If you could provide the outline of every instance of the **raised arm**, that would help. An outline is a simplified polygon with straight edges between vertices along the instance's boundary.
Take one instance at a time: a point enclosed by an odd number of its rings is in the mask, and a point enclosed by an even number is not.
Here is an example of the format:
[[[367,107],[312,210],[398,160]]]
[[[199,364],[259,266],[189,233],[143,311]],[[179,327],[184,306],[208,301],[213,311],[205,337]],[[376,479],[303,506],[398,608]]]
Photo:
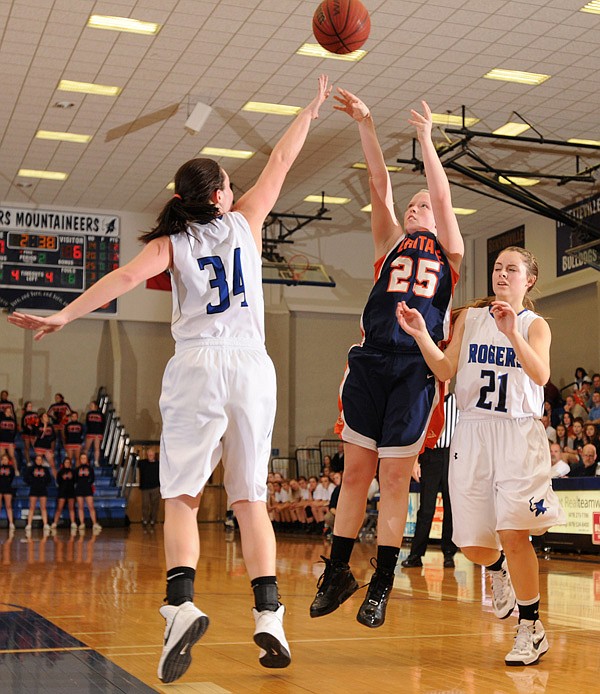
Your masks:
[[[125,265],[104,276],[76,299],[60,311],[47,317],[15,312],[8,316],[8,322],[22,328],[36,330],[35,340],[41,340],[45,335],[59,330],[68,323],[102,306],[132,289],[143,281],[152,277],[167,269],[171,264],[171,244],[168,237],[160,237],[149,242],[135,258]]]
[[[516,356],[524,371],[537,385],[544,386],[550,378],[550,355],[551,333],[547,322],[542,318],[538,318],[532,322],[529,328],[527,340],[517,331],[517,315],[513,308],[507,302],[495,301],[491,305],[491,311],[499,330],[507,336],[515,350]]]
[[[422,100],[423,114],[411,109],[412,118],[408,121],[415,127],[421,148],[432,208],[436,223],[438,239],[453,269],[458,273],[464,253],[464,244],[456,217],[453,211],[449,182],[432,140],[432,121],[431,110],[426,102]]]
[[[427,364],[438,380],[443,381],[451,379],[457,373],[458,361],[464,332],[465,310],[460,313],[453,328],[452,339],[444,352],[435,344],[428,331],[422,315],[415,309],[409,308],[405,301],[397,303],[396,316],[402,329],[414,338]]]
[[[318,82],[318,93],[308,106],[301,111],[273,149],[265,167],[253,187],[244,194],[234,206],[233,210],[241,212],[248,222],[260,252],[262,245],[262,227],[265,219],[277,201],[284,181],[287,174],[302,148],[306,139],[311,121],[319,117],[319,107],[329,95],[331,90],[326,75],[320,75]]]
[[[338,88],[338,94],[333,97],[341,105],[334,105],[335,109],[344,112],[357,121],[361,143],[369,176],[371,203],[371,225],[375,249],[375,259],[377,260],[387,253],[402,234],[402,228],[395,214],[391,182],[369,108],[357,96],[342,88]]]

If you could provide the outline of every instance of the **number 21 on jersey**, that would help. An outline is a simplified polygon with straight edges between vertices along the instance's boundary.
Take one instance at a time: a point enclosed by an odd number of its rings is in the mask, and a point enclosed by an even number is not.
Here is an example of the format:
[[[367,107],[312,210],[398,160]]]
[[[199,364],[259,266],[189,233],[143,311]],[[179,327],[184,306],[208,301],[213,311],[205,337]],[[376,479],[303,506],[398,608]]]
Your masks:
[[[387,292],[408,293],[412,282],[413,286],[413,295],[420,297],[429,298],[433,297],[437,288],[441,263],[435,260],[423,258],[419,258],[416,263],[416,269],[413,257],[400,255],[393,260],[390,266],[390,274]]]

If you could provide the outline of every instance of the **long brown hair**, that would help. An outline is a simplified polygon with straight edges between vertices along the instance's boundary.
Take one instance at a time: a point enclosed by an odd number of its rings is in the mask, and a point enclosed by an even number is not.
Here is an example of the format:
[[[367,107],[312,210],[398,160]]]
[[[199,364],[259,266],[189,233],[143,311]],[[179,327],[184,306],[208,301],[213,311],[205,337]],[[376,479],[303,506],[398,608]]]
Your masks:
[[[225,173],[218,163],[211,159],[203,158],[197,158],[188,161],[179,168],[174,177],[175,191],[173,196],[164,206],[158,217],[156,226],[139,237],[142,242],[147,243],[156,238],[186,232],[188,226],[193,223],[207,224],[213,221],[221,212],[212,202],[210,198],[216,190],[222,190],[225,182]]]

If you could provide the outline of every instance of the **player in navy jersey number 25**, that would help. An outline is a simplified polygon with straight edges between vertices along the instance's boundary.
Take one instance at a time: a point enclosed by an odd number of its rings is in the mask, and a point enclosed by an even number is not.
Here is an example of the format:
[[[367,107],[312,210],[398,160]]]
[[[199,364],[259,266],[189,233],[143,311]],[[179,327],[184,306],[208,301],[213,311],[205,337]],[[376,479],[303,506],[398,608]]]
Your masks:
[[[175,175],[175,194],[159,214],[157,226],[141,238],[147,246],[129,264],[107,275],[61,311],[48,319],[15,312],[8,321],[25,328],[38,329],[37,339],[108,302],[147,279],[169,269],[172,277],[173,298],[172,331],[177,348],[165,371],[160,403],[163,426],[160,456],[161,495],[165,498],[164,536],[167,571],[167,604],[159,609],[166,622],[164,645],[158,668],[158,678],[170,683],[185,673],[191,662],[190,650],[207,629],[208,617],[193,604],[195,569],[200,555],[197,516],[202,490],[221,458],[224,465],[224,484],[240,528],[243,555],[254,593],[255,642],[259,647],[259,663],[268,668],[283,668],[290,664],[290,652],[283,628],[284,607],[278,601],[275,536],[267,511],[267,476],[276,403],[275,370],[265,348],[261,251],[263,222],[276,202],[287,173],[300,152],[312,122],[330,91],[327,76],[320,76],[316,98],[299,113],[274,148],[256,183],[234,204],[228,174],[212,159],[194,159],[182,165]]]
[[[565,522],[565,516],[551,485],[550,474],[551,462],[547,437],[541,418],[544,398],[543,387],[550,378],[549,355],[551,336],[549,327],[545,320],[533,312],[533,302],[526,295],[538,280],[538,266],[534,257],[523,248],[509,247],[499,254],[493,269],[494,299],[478,301],[478,306],[463,310],[457,318],[451,342],[443,353],[432,340],[422,317],[404,303],[398,306],[398,320],[404,330],[415,337],[429,366],[440,379],[456,377],[455,392],[460,415],[450,450],[449,488],[453,513],[453,540],[467,558],[486,567],[492,576],[492,604],[494,612],[501,619],[509,617],[517,603],[519,622],[513,648],[505,657],[506,665],[534,665],[549,647],[539,615],[540,594],[537,556],[529,538]]]
[[[349,568],[352,547],[363,522],[368,490],[379,466],[380,501],[378,523],[376,569],[356,618],[361,624],[373,628],[383,625],[406,520],[410,479],[415,460],[425,445],[434,446],[443,424],[443,389],[427,366],[413,338],[399,327],[395,314],[397,302],[404,301],[421,313],[435,342],[447,338],[451,300],[464,251],[464,245],[452,206],[449,184],[431,138],[432,120],[429,106],[422,101],[423,115],[412,109],[409,121],[415,128],[421,147],[429,189],[418,192],[409,202],[404,217],[404,230],[395,215],[390,179],[369,109],[359,98],[339,88],[338,108],[357,121],[369,175],[372,208],[371,223],[375,254],[375,282],[362,316],[363,340],[349,350],[347,368],[340,390],[340,417],[336,429],[344,443],[344,479],[337,508],[330,560],[325,558],[325,571],[319,582],[316,596],[310,608],[312,618],[330,614],[359,588]]]

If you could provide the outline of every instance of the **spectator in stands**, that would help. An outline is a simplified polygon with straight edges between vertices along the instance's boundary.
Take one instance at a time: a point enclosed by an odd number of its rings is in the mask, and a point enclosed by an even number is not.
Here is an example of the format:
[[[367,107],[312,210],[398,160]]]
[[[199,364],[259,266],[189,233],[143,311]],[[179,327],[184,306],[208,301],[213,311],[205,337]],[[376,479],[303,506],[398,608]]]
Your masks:
[[[88,457],[86,453],[81,453],[78,464],[75,471],[75,494],[78,508],[79,526],[79,532],[85,531],[85,505],[87,505],[92,524],[93,530],[97,532],[103,529],[97,521],[93,498],[94,490],[93,486],[95,479],[94,468],[90,466]]]
[[[64,426],[67,422],[71,411],[69,404],[64,399],[63,393],[55,393],[55,401],[49,407],[47,411],[53,425],[55,433],[54,449],[55,455],[59,448],[59,444],[64,445]]]
[[[588,404],[590,399],[592,390],[591,385],[591,380],[587,375],[583,382],[578,390],[574,391],[573,396],[576,403],[584,407],[587,413],[588,408]]]
[[[56,510],[51,528],[52,530],[56,529],[61,517],[63,510],[66,504],[69,514],[71,531],[77,530],[77,524],[75,518],[75,472],[72,466],[72,460],[67,456],[62,462],[61,466],[56,475],[56,481],[58,489],[57,496],[57,505]]]
[[[572,425],[573,433],[572,442],[571,446],[564,449],[565,453],[570,454],[574,454],[578,456],[581,454],[582,449],[586,442],[584,439],[583,422],[581,418],[578,417],[573,420],[573,427]]]
[[[562,421],[566,429],[568,437],[574,438],[573,429],[573,420],[574,418],[570,411],[565,411],[562,416]]]
[[[561,449],[570,448],[572,447],[572,438],[568,436],[567,429],[563,422],[556,425],[556,442],[560,445]]]
[[[594,373],[592,376],[592,389],[591,387],[592,392],[599,391],[600,393],[600,373]]]
[[[577,367],[575,370],[575,380],[573,384],[575,390],[579,390],[582,384],[586,378],[590,380],[585,369],[582,367]]]
[[[39,425],[39,418],[38,413],[33,410],[33,405],[31,401],[26,401],[24,404],[21,420],[21,436],[24,444],[25,464],[27,466],[31,465],[31,453],[37,433],[37,429]]]
[[[559,411],[559,409],[553,407],[549,400],[544,400],[544,406],[543,414],[548,416],[551,426],[554,427],[561,421],[562,411],[562,406]]]
[[[0,413],[4,413],[10,407],[14,413],[15,409],[13,402],[9,398],[9,394],[7,390],[2,390],[0,393]]]
[[[105,423],[103,413],[99,411],[97,403],[93,401],[89,404],[89,409],[86,415],[85,426],[86,430],[85,443],[85,451],[88,456],[93,445],[94,451],[94,456],[93,458],[95,467],[100,467],[101,457],[100,449],[104,433]]]
[[[576,402],[573,395],[568,395],[565,399],[565,403],[564,407],[565,413],[570,413],[573,419],[580,417],[583,419],[587,418],[587,410],[583,406]]]
[[[571,469],[568,463],[563,460],[562,451],[558,443],[551,443],[550,448],[551,460],[552,464],[551,471],[551,477],[554,478],[565,477],[569,475]]]
[[[64,426],[64,444],[66,455],[78,461],[83,441],[83,425],[78,419],[78,412],[74,411],[71,411],[68,422]]]
[[[556,442],[556,438],[557,436],[555,428],[551,426],[550,422],[550,418],[546,415],[542,415],[541,420],[543,425],[545,429],[548,440],[552,443]]]
[[[48,488],[52,481],[50,474],[47,468],[44,464],[44,457],[37,453],[33,467],[26,468],[25,482],[30,485],[29,500],[30,498],[27,522],[25,529],[26,533],[30,533],[32,528],[32,522],[36,506],[39,505],[43,523],[43,530],[46,535],[50,532],[50,525],[48,524],[47,507]]]
[[[450,444],[458,419],[458,412],[455,395],[447,392],[444,401],[444,428],[434,448],[425,448],[415,463],[413,477],[420,482],[420,502],[414,535],[409,556],[401,562],[404,568],[422,567],[422,558],[426,552],[433,519],[435,512],[438,493],[441,492],[443,503],[443,518],[441,544],[444,568],[454,568],[455,563],[453,558],[458,549],[452,540],[453,527],[451,501],[448,488],[448,479],[450,459]],[[450,385],[447,380],[446,388]]]
[[[15,465],[13,459],[6,454],[0,455],[0,509],[1,511],[3,501],[6,512],[8,522],[9,532],[14,531],[15,527],[13,515],[12,502],[14,490],[12,486],[15,476]]]
[[[336,485],[332,492],[331,497],[329,501],[328,510],[324,518],[324,530],[327,537],[331,536],[334,529],[335,515],[342,483],[343,473],[340,472],[331,473],[336,476]]]
[[[330,474],[332,470],[331,464],[332,458],[328,455],[324,455],[322,459],[321,472],[321,474]]]
[[[17,423],[15,413],[12,406],[8,405],[0,411],[0,454],[7,452],[11,459],[15,459],[15,440],[17,432]]]
[[[331,459],[331,467],[332,471],[343,472],[344,468],[344,446],[342,441],[338,443],[337,451]]]
[[[592,423],[596,424],[600,423],[600,391],[594,391],[592,394],[592,404],[588,414],[588,418]]]
[[[145,453],[138,462],[139,478],[139,487],[141,492],[142,502],[142,524],[145,529],[148,525],[152,529],[157,521],[160,501],[159,463],[157,458],[156,451],[154,447],[145,448]]]
[[[316,526],[313,530],[317,533],[322,534],[324,529],[324,520],[328,509],[331,496],[335,487],[327,475],[322,475],[319,483],[313,493],[313,500],[310,506]]]
[[[54,450],[55,432],[49,416],[47,412],[42,412],[34,441],[34,449],[36,456],[41,456],[51,468],[53,476],[56,476],[56,469],[54,459]]]
[[[585,443],[590,443],[595,446],[597,452],[600,452],[600,438],[596,424],[589,421],[584,423],[584,439]]]
[[[583,448],[580,459],[576,464],[572,465],[568,477],[591,477],[596,475],[597,461],[597,453],[595,447],[591,444],[586,444]]]
[[[544,386],[544,399],[549,403],[552,408],[558,408],[562,406],[562,398],[559,390],[557,386],[550,381]]]

